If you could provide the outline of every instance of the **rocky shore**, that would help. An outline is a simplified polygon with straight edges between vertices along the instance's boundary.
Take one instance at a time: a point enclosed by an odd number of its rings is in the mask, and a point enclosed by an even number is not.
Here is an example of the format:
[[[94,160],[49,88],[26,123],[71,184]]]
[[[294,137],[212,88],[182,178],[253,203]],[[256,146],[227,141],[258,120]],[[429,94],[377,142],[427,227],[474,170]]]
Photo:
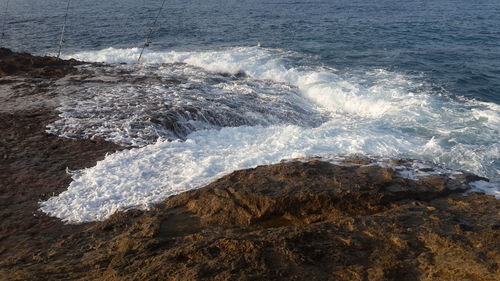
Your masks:
[[[467,173],[451,178],[444,175],[432,175],[414,180],[403,177],[392,168],[373,165],[370,158],[355,157],[336,163],[313,159],[286,162],[234,172],[202,188],[171,197],[145,211],[133,210],[117,213],[105,221],[74,225],[67,225],[38,211],[39,202],[65,190],[71,180],[67,171],[90,167],[109,153],[125,148],[100,139],[72,139],[60,138],[46,133],[46,126],[57,118],[58,96],[71,94],[61,92],[65,85],[80,83],[84,77],[93,77],[91,72],[77,68],[80,62],[14,53],[5,49],[0,49],[0,189],[0,280],[497,280],[500,273],[500,203],[495,197],[474,193],[464,196],[468,183],[481,178]]]

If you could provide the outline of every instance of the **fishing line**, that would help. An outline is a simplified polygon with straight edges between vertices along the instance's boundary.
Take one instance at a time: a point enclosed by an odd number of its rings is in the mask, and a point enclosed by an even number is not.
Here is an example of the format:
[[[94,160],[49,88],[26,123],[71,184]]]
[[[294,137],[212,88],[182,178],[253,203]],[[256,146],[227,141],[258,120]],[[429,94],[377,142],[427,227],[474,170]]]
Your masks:
[[[67,4],[66,11],[64,19],[64,23],[61,32],[59,46],[57,58],[59,58],[61,53],[62,45],[64,41],[64,34],[66,27],[68,13],[70,5],[70,0],[68,0]]]
[[[26,15],[26,19],[25,19],[29,26],[31,26],[29,35],[25,35],[34,38],[30,40],[28,40],[28,42],[24,44],[25,46],[26,47],[30,47],[26,50],[33,50],[37,49],[37,45],[36,44],[38,40],[36,39],[37,35],[37,34],[41,34],[41,32],[38,28],[33,27],[36,25],[35,12],[34,12],[37,8],[38,7],[34,7],[38,4],[38,0],[30,0],[32,1],[28,1],[29,5],[28,15]]]
[[[163,0],[162,4],[154,21],[151,27],[147,36],[144,44],[142,48],[139,56],[137,60],[137,64],[139,64],[143,54],[145,48],[148,47],[151,42],[150,43],[150,38],[154,30],[162,10],[166,1],[167,0]]]
[[[8,0],[6,1],[6,5],[5,7],[3,19],[2,26],[0,41],[0,46],[3,41],[5,34],[5,28],[7,16],[7,14],[9,3],[10,0]]]

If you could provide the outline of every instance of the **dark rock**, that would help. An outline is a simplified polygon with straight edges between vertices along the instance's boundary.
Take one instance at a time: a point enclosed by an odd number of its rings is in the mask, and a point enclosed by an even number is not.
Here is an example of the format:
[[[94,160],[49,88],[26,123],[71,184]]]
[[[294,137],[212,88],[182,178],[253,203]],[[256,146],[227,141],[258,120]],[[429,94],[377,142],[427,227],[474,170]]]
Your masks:
[[[73,66],[84,64],[73,59],[65,60],[53,57],[43,57],[35,56],[25,53],[17,53],[5,48],[0,48],[0,77],[15,75],[34,77],[55,78],[59,78],[72,73],[76,73],[77,69]]]
[[[30,276],[20,272],[4,274],[10,266],[36,262],[41,257],[38,253],[49,249],[54,241],[61,241],[71,234],[80,232],[84,227],[77,225],[64,225],[60,220],[46,216],[38,211],[39,201],[44,200],[65,190],[71,181],[70,175],[66,173],[66,168],[73,170],[92,166],[108,152],[112,152],[122,148],[102,140],[72,140],[58,137],[45,133],[45,126],[57,118],[57,113],[49,109],[44,109],[7,113],[0,113],[0,130],[3,134],[0,138],[0,167],[0,280],[30,280]],[[45,279],[42,273],[36,279]]]

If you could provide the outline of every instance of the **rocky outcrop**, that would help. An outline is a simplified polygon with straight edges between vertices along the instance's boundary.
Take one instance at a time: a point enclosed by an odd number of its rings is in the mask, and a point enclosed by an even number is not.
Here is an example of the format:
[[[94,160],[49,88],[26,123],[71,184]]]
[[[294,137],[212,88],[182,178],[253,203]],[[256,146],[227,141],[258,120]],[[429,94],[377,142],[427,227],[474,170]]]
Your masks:
[[[65,190],[71,181],[71,176],[65,171],[94,166],[97,160],[103,159],[106,154],[123,148],[112,143],[96,138],[89,140],[72,140],[51,135],[45,132],[47,125],[58,118],[55,108],[62,92],[50,88],[52,84],[59,82],[60,75],[73,73],[72,62],[49,58],[36,57],[26,54],[13,53],[5,49],[0,49],[0,202],[0,273],[0,280],[26,279],[14,272],[4,275],[3,271],[11,265],[20,267],[37,262],[33,258],[38,252],[47,250],[54,241],[58,241],[71,234],[79,232],[89,226],[65,225],[59,220],[38,214],[39,202]],[[43,279],[43,273],[36,278]],[[10,76],[2,76],[8,72]]]
[[[64,60],[54,57],[45,57],[33,56],[27,53],[15,53],[8,49],[4,48],[0,48],[0,77],[14,75],[20,75],[32,77],[57,78],[62,77],[68,74],[77,72],[74,66],[81,64],[82,63],[73,59],[68,60]]]
[[[1,74],[25,75],[0,78],[0,97],[3,103],[0,120],[0,280],[498,280],[500,259],[500,203],[493,197],[475,193],[463,195],[469,182],[482,179],[471,174],[430,175],[414,180],[405,178],[395,169],[374,164],[375,160],[367,158],[349,158],[336,164],[313,159],[287,162],[234,172],[204,187],[169,198],[147,211],[133,210],[116,213],[106,221],[77,225],[66,225],[37,211],[39,201],[63,191],[72,179],[65,171],[92,166],[106,154],[123,148],[100,139],[66,139],[47,134],[45,127],[56,119],[55,102],[29,102],[28,97],[37,100],[57,99],[59,93],[48,86],[44,77],[56,78],[73,71],[72,62],[12,53],[6,58],[4,54],[10,51],[0,49]],[[406,160],[392,160],[394,167],[403,165]]]
[[[39,279],[41,273],[52,278],[92,280],[366,280],[497,280],[500,260],[500,224],[498,212],[500,205],[493,197],[476,194],[465,196],[459,192],[467,189],[467,182],[476,179],[473,175],[465,174],[454,179],[439,174],[415,181],[399,177],[392,169],[350,162],[340,165],[314,160],[307,162],[290,162],[234,172],[201,189],[191,191],[169,198],[147,211],[133,210],[116,214],[106,221],[89,225],[83,230],[53,244],[37,254],[35,263],[2,271],[5,277],[13,272],[31,280]]]

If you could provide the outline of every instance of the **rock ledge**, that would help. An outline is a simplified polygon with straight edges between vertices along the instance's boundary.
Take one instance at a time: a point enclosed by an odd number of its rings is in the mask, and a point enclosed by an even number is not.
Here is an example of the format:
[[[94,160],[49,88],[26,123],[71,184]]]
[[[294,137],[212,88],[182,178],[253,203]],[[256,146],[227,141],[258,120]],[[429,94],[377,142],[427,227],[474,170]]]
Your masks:
[[[500,260],[500,240],[499,201],[492,197],[479,194],[465,196],[460,193],[468,188],[468,183],[479,178],[467,173],[453,179],[443,175],[434,175],[417,180],[401,178],[393,169],[372,165],[365,165],[356,159],[341,165],[313,160],[309,161],[294,161],[234,172],[201,189],[191,191],[169,198],[147,211],[134,210],[117,213],[104,222],[89,224],[85,229],[51,245],[50,250],[40,253],[38,263],[11,270],[33,280],[39,279],[40,272],[53,278],[91,280],[342,280],[497,280]]]

